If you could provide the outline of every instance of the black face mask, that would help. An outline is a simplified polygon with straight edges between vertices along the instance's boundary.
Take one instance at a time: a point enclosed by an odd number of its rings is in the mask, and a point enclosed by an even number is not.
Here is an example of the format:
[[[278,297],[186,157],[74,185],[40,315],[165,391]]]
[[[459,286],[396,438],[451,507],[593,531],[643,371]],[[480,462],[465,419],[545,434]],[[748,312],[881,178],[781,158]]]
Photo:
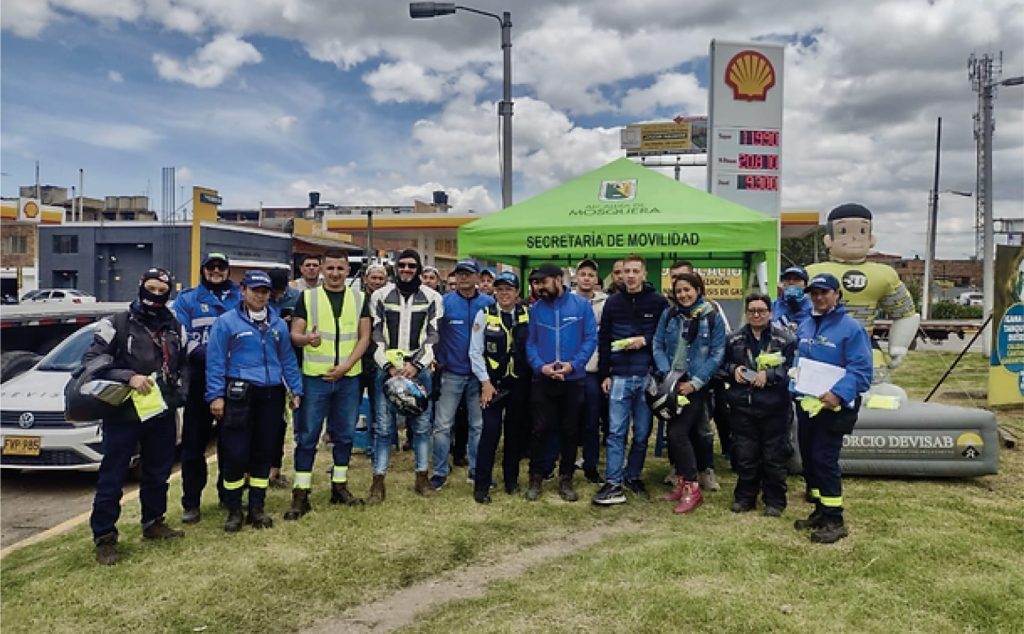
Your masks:
[[[230,289],[232,283],[230,279],[226,277],[221,283],[213,283],[204,276],[200,284],[216,295],[218,295],[223,293]]]
[[[144,313],[151,314],[156,314],[164,309],[171,293],[157,294],[153,293],[143,286],[139,287],[139,305]]]

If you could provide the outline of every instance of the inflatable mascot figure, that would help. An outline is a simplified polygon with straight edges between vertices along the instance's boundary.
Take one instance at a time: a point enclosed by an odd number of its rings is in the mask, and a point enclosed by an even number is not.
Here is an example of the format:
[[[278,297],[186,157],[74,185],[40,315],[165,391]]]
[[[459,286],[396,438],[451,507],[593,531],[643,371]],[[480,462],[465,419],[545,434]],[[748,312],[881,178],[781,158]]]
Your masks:
[[[811,277],[820,273],[830,273],[840,281],[842,288],[842,299],[848,313],[862,324],[871,337],[876,313],[881,312],[892,319],[887,356],[876,348],[874,356],[876,383],[888,373],[879,370],[898,367],[916,336],[920,320],[910,293],[891,266],[866,260],[869,249],[875,245],[871,212],[861,204],[847,203],[834,208],[827,217],[827,229],[824,241],[831,261],[809,265],[806,270]]]

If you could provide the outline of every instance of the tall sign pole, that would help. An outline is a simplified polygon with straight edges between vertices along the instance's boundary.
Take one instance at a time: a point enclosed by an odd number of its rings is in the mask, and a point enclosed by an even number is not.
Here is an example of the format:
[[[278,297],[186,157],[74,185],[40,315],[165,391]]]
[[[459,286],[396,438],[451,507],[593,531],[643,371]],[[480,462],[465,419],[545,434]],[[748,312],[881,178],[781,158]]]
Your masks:
[[[933,187],[930,193],[929,208],[927,223],[926,244],[921,306],[921,319],[926,320],[930,318],[930,305],[932,300],[931,291],[933,278],[932,269],[935,256],[935,248],[939,194],[940,158],[942,119],[940,116],[937,121],[935,165]]]

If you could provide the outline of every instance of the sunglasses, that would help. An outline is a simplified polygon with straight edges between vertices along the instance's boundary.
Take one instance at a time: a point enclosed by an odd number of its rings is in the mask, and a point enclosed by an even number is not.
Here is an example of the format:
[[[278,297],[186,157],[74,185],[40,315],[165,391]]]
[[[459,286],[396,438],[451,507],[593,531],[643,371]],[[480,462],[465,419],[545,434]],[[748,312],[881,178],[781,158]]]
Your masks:
[[[204,267],[206,271],[212,271],[218,270],[222,271],[228,271],[228,265],[223,263],[217,262],[207,263]]]
[[[399,262],[396,267],[401,270],[415,270],[418,266],[414,263],[408,263]]]

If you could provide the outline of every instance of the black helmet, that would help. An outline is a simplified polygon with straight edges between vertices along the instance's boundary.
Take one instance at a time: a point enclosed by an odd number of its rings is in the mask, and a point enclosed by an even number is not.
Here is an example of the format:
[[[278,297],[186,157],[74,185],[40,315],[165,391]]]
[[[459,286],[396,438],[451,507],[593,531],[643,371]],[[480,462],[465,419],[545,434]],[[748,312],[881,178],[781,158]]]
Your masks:
[[[649,374],[645,386],[645,395],[647,403],[653,415],[664,421],[670,420],[678,414],[679,410],[677,392],[679,383],[684,377],[686,373],[676,370],[672,370],[660,382]]]
[[[393,376],[384,383],[384,393],[386,397],[403,416],[418,416],[426,410],[428,405],[428,395],[422,385],[402,376]]]

